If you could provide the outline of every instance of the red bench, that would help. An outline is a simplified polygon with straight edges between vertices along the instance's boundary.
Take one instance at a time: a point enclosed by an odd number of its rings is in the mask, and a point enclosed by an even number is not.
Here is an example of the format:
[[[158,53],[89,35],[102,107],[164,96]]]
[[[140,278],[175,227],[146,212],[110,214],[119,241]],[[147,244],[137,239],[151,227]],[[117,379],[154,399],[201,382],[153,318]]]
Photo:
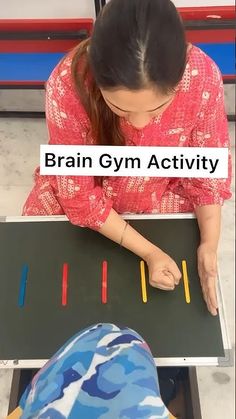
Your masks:
[[[35,20],[0,20],[0,89],[44,89],[44,84],[52,70],[68,50],[72,49],[76,45],[83,39],[91,35],[93,27],[93,19],[51,19]],[[233,6],[212,8],[208,7],[200,8],[179,8],[186,30],[187,40],[198,46],[214,59],[220,68],[224,79],[224,83],[236,83],[234,58],[235,40],[235,11]],[[95,4],[98,13],[105,0],[98,0]],[[1,111],[0,116],[13,116],[15,112]]]

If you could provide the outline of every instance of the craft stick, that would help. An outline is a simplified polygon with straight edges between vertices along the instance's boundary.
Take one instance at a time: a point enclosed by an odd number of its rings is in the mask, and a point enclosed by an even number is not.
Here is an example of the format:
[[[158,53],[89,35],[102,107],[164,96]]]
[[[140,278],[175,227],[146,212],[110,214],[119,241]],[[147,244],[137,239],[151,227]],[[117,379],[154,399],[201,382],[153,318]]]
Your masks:
[[[147,303],[147,294],[146,281],[145,270],[145,266],[144,261],[140,261],[140,265],[141,281],[141,287],[142,295],[142,299],[144,303]]]
[[[187,265],[185,260],[183,260],[182,263],[183,278],[184,286],[185,295],[186,303],[188,303],[189,304],[191,300],[190,298],[189,283],[188,275],[187,270]]]
[[[102,303],[105,304],[107,303],[107,262],[105,259],[102,264]]]
[[[19,292],[18,305],[21,307],[23,307],[25,302],[26,286],[27,282],[28,270],[28,265],[24,264],[26,265],[23,265],[21,273],[20,287]]]
[[[66,263],[63,264],[62,281],[62,305],[65,306],[67,305],[67,300],[68,282],[68,264]]]

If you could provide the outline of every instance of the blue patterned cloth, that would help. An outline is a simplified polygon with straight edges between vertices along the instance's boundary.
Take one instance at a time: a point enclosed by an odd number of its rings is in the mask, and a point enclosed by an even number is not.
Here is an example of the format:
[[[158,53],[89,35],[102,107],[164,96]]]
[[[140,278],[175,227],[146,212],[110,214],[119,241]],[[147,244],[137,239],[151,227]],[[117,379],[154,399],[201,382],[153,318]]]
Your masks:
[[[23,412],[21,419],[111,419],[136,419],[140,418],[151,419],[169,419],[169,412],[161,400],[156,368],[150,349],[140,335],[128,328],[120,328],[112,324],[98,324],[86,329],[71,338],[35,376],[23,395],[20,402]]]

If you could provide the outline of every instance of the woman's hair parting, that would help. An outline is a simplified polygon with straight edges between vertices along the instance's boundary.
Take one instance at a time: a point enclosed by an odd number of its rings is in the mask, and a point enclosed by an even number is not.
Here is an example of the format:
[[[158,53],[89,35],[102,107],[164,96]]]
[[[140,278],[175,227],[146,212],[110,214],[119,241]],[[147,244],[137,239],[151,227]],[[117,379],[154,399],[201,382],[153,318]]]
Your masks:
[[[185,69],[187,47],[184,28],[181,18],[174,4],[169,0],[110,0],[108,4],[103,8],[96,20],[91,38],[80,43],[73,52],[72,73],[75,87],[90,119],[92,128],[92,133],[97,144],[106,145],[124,145],[124,139],[120,128],[119,117],[112,112],[103,99],[100,89],[113,90],[124,88],[134,91],[147,88],[152,88],[164,94],[173,91],[181,80]]]

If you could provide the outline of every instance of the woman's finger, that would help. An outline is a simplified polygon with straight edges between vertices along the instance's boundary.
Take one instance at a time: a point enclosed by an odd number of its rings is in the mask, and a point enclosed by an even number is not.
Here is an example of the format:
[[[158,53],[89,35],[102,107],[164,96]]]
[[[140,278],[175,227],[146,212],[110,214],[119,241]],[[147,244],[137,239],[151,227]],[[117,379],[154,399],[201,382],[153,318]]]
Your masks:
[[[164,274],[168,276],[175,286],[179,285],[180,280],[175,277],[174,277],[173,273],[167,270],[166,270],[162,272],[166,273]]]
[[[217,310],[215,306],[213,305],[212,305],[211,300],[208,295],[207,301],[207,305],[208,309],[212,315],[216,316],[217,314]]]
[[[172,275],[167,275],[163,272],[158,272],[160,273],[154,273],[150,279],[150,284],[155,287],[163,287],[166,289],[174,289],[175,284],[174,283],[174,279]]]
[[[158,287],[156,288],[166,291],[172,291],[176,288],[174,287],[173,287],[169,288],[171,287],[166,287],[158,285]]]
[[[171,273],[173,275],[175,284],[178,285],[180,280],[182,276],[182,275],[177,265],[173,260],[168,267],[168,269]]]
[[[163,270],[163,274],[168,277],[172,284],[173,283],[175,282],[175,279],[173,275],[170,271],[166,270]]]
[[[218,307],[217,299],[216,288],[216,277],[208,277],[208,299],[211,305],[214,309],[215,311]]]
[[[203,294],[203,297],[207,305],[207,307],[210,313],[215,316],[216,314],[217,316],[217,309],[218,307],[216,294],[215,287],[215,281],[211,280],[210,282],[206,280],[206,276],[201,282]]]
[[[173,286],[167,286],[160,283],[158,283],[150,281],[150,285],[154,287],[155,288],[167,291],[172,291],[176,288]]]
[[[173,275],[168,271],[164,270],[160,272],[159,272],[157,276],[157,280],[158,284],[171,288],[171,287],[173,288],[175,286],[174,279]]]
[[[210,311],[211,313],[212,309],[208,296],[208,290],[206,280],[201,277],[200,276],[200,281],[202,289],[203,297],[204,300],[206,304],[209,311]]]

